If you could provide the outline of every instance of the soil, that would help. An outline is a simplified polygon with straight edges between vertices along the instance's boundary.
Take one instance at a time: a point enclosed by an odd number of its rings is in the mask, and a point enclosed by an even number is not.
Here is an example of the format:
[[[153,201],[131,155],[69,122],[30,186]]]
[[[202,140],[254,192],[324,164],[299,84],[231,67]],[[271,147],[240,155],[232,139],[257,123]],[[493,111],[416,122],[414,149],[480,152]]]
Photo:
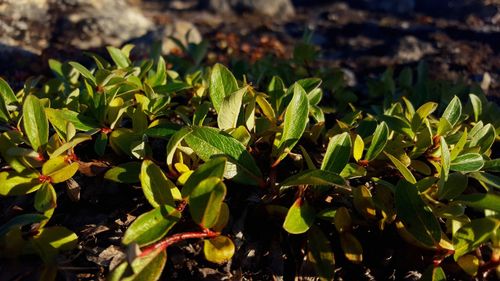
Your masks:
[[[299,5],[296,10],[296,16],[287,20],[276,20],[251,14],[218,16],[194,7],[180,7],[176,10],[161,1],[143,1],[137,4],[160,25],[177,18],[183,18],[196,24],[206,39],[211,42],[210,56],[215,61],[227,62],[232,55],[257,60],[269,52],[282,57],[291,57],[292,45],[300,39],[306,27],[314,30],[313,42],[320,46],[323,53],[321,61],[325,66],[340,67],[351,75],[351,86],[363,90],[366,79],[380,75],[387,67],[392,67],[397,71],[406,66],[416,66],[422,59],[428,63],[431,76],[435,78],[456,81],[463,79],[469,82],[483,83],[483,88],[493,100],[500,97],[500,4],[493,1],[475,1],[469,6],[453,11],[420,8],[416,13],[401,15],[366,9],[355,0],[351,6],[342,1],[321,1],[313,6]],[[298,275],[298,280],[316,280],[311,265],[294,259],[300,254],[293,251],[304,242],[304,237],[287,235],[281,228],[281,221],[267,216],[260,199],[262,195],[258,189],[230,186],[228,195],[229,205],[239,207],[231,210],[232,217],[227,231],[239,249],[231,263],[219,266],[203,261],[200,241],[188,241],[170,247],[168,251],[169,258],[162,280],[291,280]],[[110,265],[116,265],[124,251],[120,243],[124,231],[134,218],[148,209],[140,189],[106,182],[100,176],[90,177],[76,176],[71,187],[58,185],[58,207],[52,223],[64,225],[79,235],[79,248],[61,259],[60,280],[99,280],[104,279]],[[432,263],[433,253],[411,246],[400,239],[395,229],[390,228],[381,232],[361,225],[354,232],[364,247],[365,259],[362,265],[350,264],[340,255],[336,256],[336,280],[418,280],[425,269],[422,265]],[[66,49],[62,42],[54,42],[39,56],[18,53],[15,57],[0,57],[0,73],[14,88],[19,89],[26,78],[33,75],[48,75],[47,58],[86,60],[78,50]],[[35,280],[39,263],[36,257],[19,260],[0,260],[0,280]],[[31,197],[0,199],[0,225],[32,204]],[[446,266],[451,280],[469,280],[458,267],[451,264]],[[101,161],[94,163],[90,173],[97,175],[109,164]],[[188,231],[196,226],[184,225],[171,232]],[[321,224],[321,228],[334,235],[333,225]],[[334,244],[334,251],[340,253],[340,245]],[[104,52],[100,49],[91,51]]]

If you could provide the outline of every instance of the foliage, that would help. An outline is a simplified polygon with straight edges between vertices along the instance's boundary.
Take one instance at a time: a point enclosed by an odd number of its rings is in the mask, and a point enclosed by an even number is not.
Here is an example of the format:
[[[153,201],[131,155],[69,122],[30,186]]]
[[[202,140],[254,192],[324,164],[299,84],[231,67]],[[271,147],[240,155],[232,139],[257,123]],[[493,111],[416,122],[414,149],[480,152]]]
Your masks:
[[[424,63],[414,72],[405,68],[397,78],[390,69],[378,80],[369,80],[367,94],[356,94],[342,82],[342,74],[334,70],[310,67],[317,51],[305,41],[298,45],[291,61],[262,60],[252,65],[245,62],[238,64],[246,76],[236,76],[225,66],[217,64],[212,67],[200,67],[202,49],[185,50],[187,58],[170,70],[161,56],[133,62],[129,57],[132,46],[108,49],[111,62],[93,54],[95,66],[90,69],[76,62],[65,63],[53,60],[49,62],[55,77],[43,83],[31,80],[16,94],[4,80],[0,80],[0,196],[25,196],[33,200],[33,208],[13,217],[0,227],[1,256],[12,257],[36,252],[48,266],[57,264],[57,254],[75,248],[79,238],[69,229],[51,224],[62,184],[81,172],[85,161],[79,158],[87,153],[96,158],[112,154],[119,160],[101,176],[107,180],[120,183],[126,188],[139,183],[150,209],[138,217],[125,232],[122,243],[131,249],[140,248],[112,272],[110,280],[158,280],[166,263],[168,245],[185,239],[204,238],[203,251],[207,261],[224,264],[238,250],[225,227],[231,217],[226,198],[228,190],[259,189],[266,194],[260,203],[282,222],[284,232],[302,237],[305,255],[315,266],[319,277],[326,281],[334,278],[335,256],[340,254],[353,263],[363,263],[363,245],[354,232],[359,223],[383,231],[392,226],[409,243],[435,252],[437,264],[446,259],[454,260],[467,274],[477,275],[479,265],[489,261],[480,252],[499,253],[500,160],[495,155],[500,133],[499,106],[486,99],[480,90],[427,79]],[[199,225],[198,231],[176,234],[174,226],[182,223]],[[444,276],[442,267],[435,267],[426,272],[430,279]],[[334,226],[333,238],[324,231],[325,222]],[[158,144],[166,148],[166,155],[157,155]],[[341,253],[333,252],[336,241],[340,242]],[[260,152],[259,148],[268,145],[269,151]],[[343,200],[325,201],[340,196]]]

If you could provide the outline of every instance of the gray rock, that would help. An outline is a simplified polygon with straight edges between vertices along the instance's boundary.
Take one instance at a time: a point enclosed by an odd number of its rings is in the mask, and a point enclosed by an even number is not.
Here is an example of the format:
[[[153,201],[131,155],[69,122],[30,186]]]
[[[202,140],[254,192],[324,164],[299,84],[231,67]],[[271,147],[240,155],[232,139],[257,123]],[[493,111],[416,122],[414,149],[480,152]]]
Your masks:
[[[233,11],[240,11],[244,10],[252,12],[261,14],[266,16],[283,18],[291,16],[295,14],[294,6],[290,0],[223,0],[210,0],[209,5],[211,10],[221,13],[227,13]]]
[[[44,48],[48,45],[47,39],[50,35],[49,1],[50,0],[5,0],[0,2],[0,43],[6,46],[17,46],[21,44],[26,46],[25,50],[35,53],[40,54],[40,50]]]
[[[16,46],[34,53],[39,54],[52,42],[56,42],[82,49],[86,49],[98,47],[105,45],[120,45],[132,38],[141,36],[154,28],[153,22],[144,16],[140,11],[129,4],[127,0],[2,0],[0,4],[0,44],[8,46]]]
[[[404,62],[412,62],[421,60],[424,56],[432,54],[436,52],[435,48],[429,42],[422,41],[417,38],[413,36],[406,36],[400,39],[399,44],[396,51],[396,57],[399,61]]]
[[[175,48],[178,46],[169,38],[172,37],[178,40],[186,46],[189,43],[199,43],[203,40],[201,34],[194,24],[186,21],[181,20],[177,20],[159,29],[160,35],[163,42],[162,49],[163,53],[169,53]]]
[[[126,41],[143,35],[153,28],[153,22],[144,16],[141,11],[131,6],[124,0],[56,0],[64,12],[59,20],[64,24],[55,27],[60,30],[55,31],[60,34],[63,41],[67,42],[76,47],[83,49],[93,48],[105,45],[121,45]]]

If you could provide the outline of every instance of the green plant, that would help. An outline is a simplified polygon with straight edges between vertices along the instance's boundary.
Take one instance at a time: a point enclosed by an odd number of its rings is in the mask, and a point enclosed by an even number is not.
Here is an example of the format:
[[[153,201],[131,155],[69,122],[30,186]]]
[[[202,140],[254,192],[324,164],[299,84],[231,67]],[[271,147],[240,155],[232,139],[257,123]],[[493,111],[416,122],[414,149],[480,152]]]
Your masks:
[[[498,194],[500,160],[494,156],[500,128],[498,105],[488,101],[481,92],[464,96],[467,87],[451,88],[446,83],[426,79],[424,65],[420,65],[414,83],[412,70],[404,69],[396,81],[390,69],[379,80],[370,82],[368,96],[360,101],[338,78],[338,72],[313,67],[316,51],[306,40],[296,48],[294,62],[288,62],[286,80],[274,75],[284,62],[260,61],[247,74],[256,84],[249,83],[245,75],[238,80],[227,67],[217,64],[210,68],[200,67],[202,58],[188,59],[182,62],[183,73],[168,69],[162,56],[138,61],[129,60],[132,45],[108,49],[112,62],[92,54],[96,66],[91,70],[76,62],[62,63],[51,59],[50,66],[56,77],[40,86],[33,80],[15,94],[5,81],[0,80],[0,151],[1,157],[0,196],[26,196],[33,199],[33,209],[12,218],[0,227],[2,255],[10,257],[36,252],[55,276],[58,252],[76,248],[78,237],[63,226],[50,226],[50,220],[56,208],[58,186],[75,175],[84,162],[78,157],[79,148],[98,157],[108,154],[116,155],[119,160],[102,175],[107,180],[126,185],[139,184],[151,209],[139,216],[125,232],[121,243],[130,249],[128,258],[111,272],[109,280],[158,280],[165,266],[168,246],[188,239],[202,239],[205,258],[212,263],[225,263],[237,250],[225,228],[231,216],[226,196],[228,190],[259,189],[263,192],[260,203],[268,215],[282,221],[283,230],[302,239],[304,252],[322,280],[334,279],[335,256],[340,254],[353,263],[363,263],[363,245],[354,231],[360,223],[381,231],[393,226],[406,242],[434,252],[434,260],[425,275],[431,280],[442,280],[443,270],[439,265],[444,259],[453,259],[469,275],[485,274],[499,265],[500,198]],[[175,232],[173,227],[186,221],[197,226],[189,231]],[[325,225],[334,225],[333,239],[324,232]],[[333,241],[340,241],[341,253],[334,253]],[[158,144],[167,148],[165,155],[157,155]],[[308,73],[322,78],[302,78]],[[322,101],[325,92],[334,97]]]

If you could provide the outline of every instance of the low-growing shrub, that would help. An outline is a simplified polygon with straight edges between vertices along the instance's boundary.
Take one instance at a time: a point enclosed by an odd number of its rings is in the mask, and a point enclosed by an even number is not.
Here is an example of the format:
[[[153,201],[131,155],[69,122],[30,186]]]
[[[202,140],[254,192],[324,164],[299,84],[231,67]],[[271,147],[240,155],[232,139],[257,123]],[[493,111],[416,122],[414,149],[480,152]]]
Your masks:
[[[477,277],[498,269],[500,254],[499,217],[500,159],[494,157],[500,126],[498,105],[489,101],[478,88],[427,80],[424,63],[415,72],[407,68],[395,80],[392,70],[386,71],[380,80],[369,80],[367,93],[357,94],[343,83],[342,72],[311,66],[317,52],[310,44],[300,43],[291,61],[279,61],[268,58],[251,65],[241,61],[234,66],[241,74],[239,81],[224,65],[200,66],[206,50],[196,44],[184,49],[185,58],[172,58],[174,69],[168,69],[162,56],[132,62],[129,57],[132,46],[128,45],[120,49],[109,47],[110,61],[92,54],[96,67],[89,69],[76,62],[62,63],[52,59],[48,64],[56,77],[42,83],[40,79],[30,79],[16,94],[4,80],[0,80],[0,196],[27,196],[33,207],[11,218],[0,227],[1,255],[8,259],[36,253],[45,262],[44,280],[55,279],[58,253],[76,248],[78,236],[63,226],[50,224],[64,183],[81,171],[85,159],[105,157],[116,161],[101,177],[122,184],[124,189],[139,184],[151,209],[136,218],[123,235],[122,245],[129,248],[127,259],[110,271],[109,280],[158,280],[164,269],[169,245],[189,239],[203,239],[203,253],[207,261],[218,264],[227,262],[237,250],[231,232],[225,227],[232,217],[226,195],[249,189],[259,190],[259,204],[268,216],[280,222],[283,232],[298,237],[297,264],[305,258],[312,264],[321,280],[333,280],[335,275],[335,256],[343,255],[348,262],[363,263],[365,246],[355,235],[359,226],[383,232],[395,228],[404,241],[435,253],[424,275],[425,280],[444,280],[446,274],[440,264],[445,260],[455,261],[467,274]],[[191,225],[192,231],[180,232],[171,231],[178,224]],[[339,243],[341,251],[334,251],[334,245]]]

